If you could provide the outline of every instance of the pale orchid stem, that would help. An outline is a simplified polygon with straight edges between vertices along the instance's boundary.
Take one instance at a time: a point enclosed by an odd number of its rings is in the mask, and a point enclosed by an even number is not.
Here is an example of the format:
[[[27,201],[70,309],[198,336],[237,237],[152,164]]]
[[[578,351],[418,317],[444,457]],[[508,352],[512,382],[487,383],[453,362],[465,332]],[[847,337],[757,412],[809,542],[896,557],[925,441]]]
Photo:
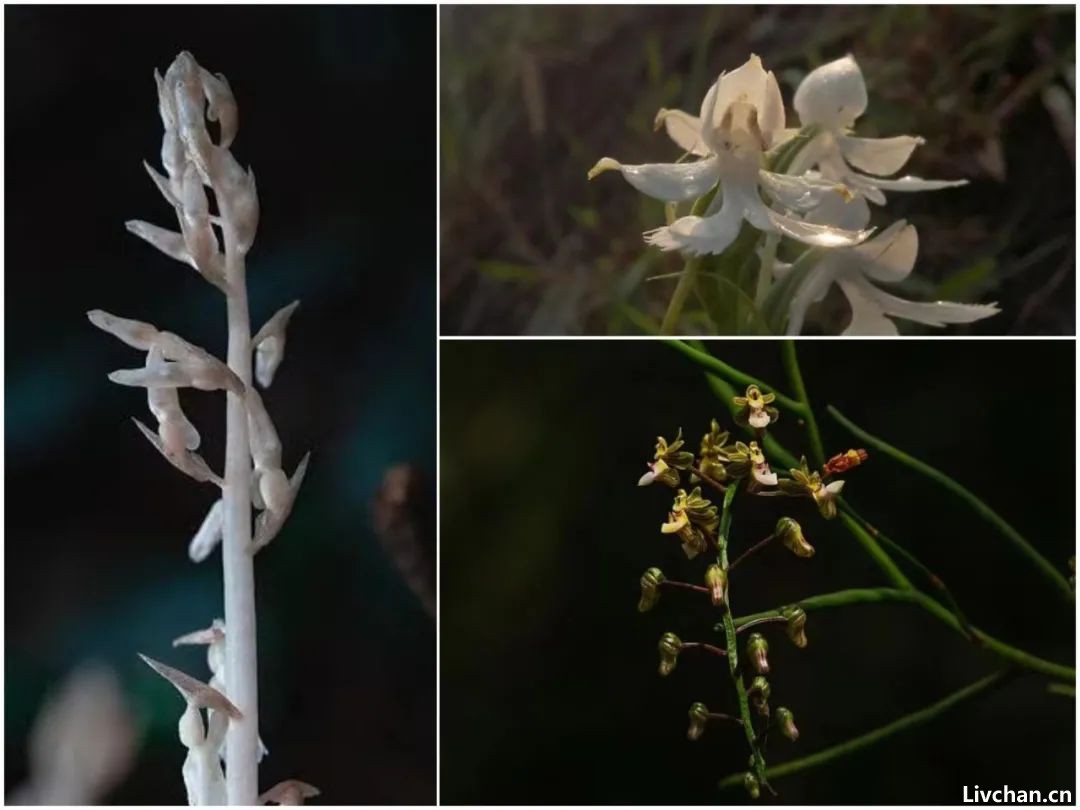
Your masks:
[[[227,395],[227,440],[223,497],[224,519],[222,548],[226,634],[226,689],[228,698],[242,711],[243,720],[229,722],[226,743],[226,781],[228,804],[254,806],[258,795],[258,698],[254,560],[251,552],[251,488],[252,466],[248,435],[248,422],[244,399],[230,391]],[[243,255],[238,252],[233,228],[226,222],[223,227],[226,256],[228,332],[228,365],[247,387],[252,384],[251,332]]]

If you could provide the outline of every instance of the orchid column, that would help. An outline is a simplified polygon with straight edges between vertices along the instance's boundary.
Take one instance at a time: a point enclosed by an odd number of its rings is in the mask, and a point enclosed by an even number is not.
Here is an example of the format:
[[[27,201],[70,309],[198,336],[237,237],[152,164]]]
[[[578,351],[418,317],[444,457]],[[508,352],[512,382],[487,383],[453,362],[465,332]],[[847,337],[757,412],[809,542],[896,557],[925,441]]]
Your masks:
[[[140,221],[127,222],[128,229],[173,258],[191,266],[224,294],[228,323],[227,364],[175,334],[95,309],[88,314],[92,323],[147,354],[144,367],[113,372],[113,382],[147,388],[149,407],[159,426],[156,433],[136,420],[138,427],[170,463],[199,482],[210,483],[221,490],[190,545],[189,555],[195,563],[204,560],[220,542],[222,549],[225,620],[214,620],[210,630],[185,635],[173,643],[209,643],[212,680],[209,685],[151,659],[144,659],[181,692],[187,704],[180,726],[181,740],[190,752],[182,772],[190,804],[254,805],[259,799],[258,762],[265,751],[259,739],[254,554],[276,536],[290,513],[307,465],[306,455],[290,480],[282,469],[282,446],[261,398],[252,385],[252,351],[256,356],[259,383],[268,387],[284,353],[286,324],[298,303],[283,307],[252,340],[246,285],[245,257],[253,243],[260,211],[253,172],[242,168],[229,149],[238,129],[237,105],[227,81],[199,66],[191,54],[182,51],[162,77],[154,71],[164,132],[161,155],[165,176],[146,165],[146,169],[178,217],[178,233]],[[183,388],[226,391],[226,471],[222,480],[197,453],[201,436],[182,411],[178,391]],[[318,793],[311,786],[289,781],[288,797],[298,799]],[[213,192],[218,215],[211,215],[207,187]],[[217,142],[210,136],[207,121],[217,124]],[[259,509],[253,538],[252,507]]]

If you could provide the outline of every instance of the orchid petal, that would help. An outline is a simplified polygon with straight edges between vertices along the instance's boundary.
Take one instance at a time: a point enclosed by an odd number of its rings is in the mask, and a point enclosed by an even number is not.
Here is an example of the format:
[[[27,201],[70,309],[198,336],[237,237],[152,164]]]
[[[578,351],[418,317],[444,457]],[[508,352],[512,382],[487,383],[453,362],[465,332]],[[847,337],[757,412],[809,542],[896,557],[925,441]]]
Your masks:
[[[211,507],[189,545],[189,556],[192,561],[197,563],[206,559],[221,541],[223,536],[223,502],[220,498]]]
[[[140,220],[132,220],[125,223],[127,230],[137,236],[143,239],[171,258],[194,267],[194,261],[187,249],[183,235]]]
[[[759,109],[759,126],[764,137],[766,149],[776,145],[785,131],[785,112],[782,97],[778,83],[773,72],[768,71],[766,77],[762,101],[762,105]]]
[[[715,254],[722,253],[737,237],[742,223],[743,207],[739,202],[739,197],[729,189],[719,212],[712,216],[706,217],[689,216],[678,219],[670,225],[645,233],[645,243],[656,246],[665,251],[676,250],[683,250],[693,255]]]
[[[778,213],[766,207],[756,196],[747,200],[746,219],[760,230],[777,232],[801,242],[821,247],[833,248],[854,246],[864,241],[872,232],[871,230],[853,231],[842,230],[831,226],[811,223]]]
[[[877,139],[839,136],[837,140],[841,153],[848,162],[859,169],[874,175],[890,175],[900,170],[910,157],[916,147],[925,143],[924,138],[912,136],[901,136]]]
[[[997,314],[1000,310],[996,304],[977,305],[948,302],[915,302],[899,298],[876,287],[862,276],[854,276],[838,281],[855,308],[854,296],[859,298],[865,312],[869,312],[871,307],[884,314],[936,327],[940,327],[954,323],[970,323]]]
[[[719,162],[714,158],[682,164],[658,164],[624,165],[610,158],[602,158],[589,173],[590,179],[605,171],[618,170],[631,185],[648,196],[667,202],[680,202],[699,198],[716,185],[720,175]]]
[[[654,123],[656,129],[664,128],[667,134],[680,148],[689,153],[703,158],[711,152],[701,136],[701,119],[680,110],[662,109],[657,113]]]
[[[866,228],[870,221],[871,213],[865,198],[858,194],[847,196],[837,191],[823,195],[819,205],[807,214],[805,218],[807,222],[818,224],[830,225],[844,230],[857,231]]]
[[[827,197],[841,195],[847,189],[835,182],[806,176],[800,177],[761,170],[759,174],[759,181],[768,194],[785,208],[798,211],[805,211],[818,207]]]
[[[730,73],[722,74],[714,86],[716,93],[708,111],[703,108],[701,119],[703,127],[706,132],[714,130],[719,126],[721,119],[733,103],[742,101],[759,110],[759,125],[762,124],[760,114],[771,106],[768,77],[759,57],[753,53],[744,64]],[[782,116],[778,127],[783,128]]]
[[[794,105],[803,125],[818,124],[829,129],[841,129],[849,126],[865,111],[867,104],[867,90],[861,71],[854,58],[850,55],[821,66],[810,72],[799,85],[794,96]]]
[[[927,180],[912,176],[906,176],[895,179],[885,179],[854,174],[848,178],[856,178],[863,183],[882,190],[890,191],[909,192],[930,191],[963,186],[968,184],[968,180],[964,179],[950,181],[946,180]],[[873,202],[877,200],[867,195]]]
[[[864,289],[853,277],[849,279],[839,279],[838,284],[848,299],[851,309],[851,320],[842,334],[846,335],[875,336],[893,336],[899,334],[896,325],[886,317],[882,308],[875,299],[864,294]],[[874,289],[868,282],[865,286]]]
[[[916,261],[919,243],[916,228],[903,220],[894,223],[872,239],[852,249],[852,255],[858,258],[860,272],[879,282],[898,282],[907,277],[913,269]]]

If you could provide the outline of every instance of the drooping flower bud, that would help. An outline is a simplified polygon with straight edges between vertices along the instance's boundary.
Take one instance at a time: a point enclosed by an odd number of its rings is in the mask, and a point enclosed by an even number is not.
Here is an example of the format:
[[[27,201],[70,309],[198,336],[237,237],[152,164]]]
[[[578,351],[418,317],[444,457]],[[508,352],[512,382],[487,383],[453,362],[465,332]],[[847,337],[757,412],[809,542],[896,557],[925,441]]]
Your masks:
[[[646,612],[652,609],[658,601],[660,596],[659,586],[664,582],[665,578],[660,569],[653,567],[646,570],[643,574],[640,581],[641,594],[638,606],[639,612]]]
[[[768,703],[771,693],[771,687],[766,678],[762,675],[758,675],[753,680],[748,690],[748,695],[756,711],[760,714],[764,715],[768,713]]]
[[[805,630],[807,619],[805,612],[801,607],[797,605],[784,607],[781,611],[781,616],[786,619],[787,623],[786,628],[788,636],[797,647],[804,648],[807,646],[808,642]]]
[[[750,635],[747,641],[746,648],[747,655],[756,673],[764,675],[769,673],[769,666],[767,658],[768,648],[768,643],[762,634],[755,632]]]
[[[813,557],[816,549],[806,540],[799,523],[788,517],[783,517],[778,520],[775,529],[775,534],[789,550],[797,556],[803,558]]]
[[[705,577],[705,582],[710,592],[710,597],[713,605],[718,606],[722,606],[725,602],[728,583],[728,579],[727,572],[722,569],[719,565],[713,564],[706,570]]]
[[[704,734],[709,717],[709,712],[707,707],[702,702],[696,702],[691,705],[688,713],[689,719],[689,725],[687,736],[690,741],[696,741]]]
[[[661,676],[667,676],[675,669],[677,662],[678,655],[682,645],[681,640],[674,634],[669,632],[664,634],[661,638],[658,646],[660,658],[659,672]]]
[[[845,472],[867,461],[869,454],[865,449],[850,449],[843,453],[835,455],[826,462],[823,468],[824,475],[832,475]]]
[[[790,709],[783,707],[778,707],[776,711],[776,722],[782,734],[791,741],[797,741],[799,737],[799,732],[795,724],[793,714]]]
[[[277,311],[259,330],[252,339],[252,345],[255,350],[255,376],[261,386],[266,389],[270,386],[276,371],[283,359],[286,342],[286,328],[292,315],[299,306],[300,301],[295,301]]]
[[[758,799],[760,796],[760,785],[756,776],[751,772],[745,772],[743,779],[743,786],[752,799]]]
[[[253,535],[253,539],[250,551],[254,554],[273,540],[280,531],[289,516],[294,505],[301,485],[305,477],[310,458],[310,451],[301,459],[289,481],[289,489],[287,501],[278,511],[268,508],[263,511],[256,517]]]
[[[303,805],[305,799],[312,798],[320,795],[320,791],[313,786],[298,780],[287,780],[279,783],[258,797],[258,804],[263,805],[272,803],[280,805]]]

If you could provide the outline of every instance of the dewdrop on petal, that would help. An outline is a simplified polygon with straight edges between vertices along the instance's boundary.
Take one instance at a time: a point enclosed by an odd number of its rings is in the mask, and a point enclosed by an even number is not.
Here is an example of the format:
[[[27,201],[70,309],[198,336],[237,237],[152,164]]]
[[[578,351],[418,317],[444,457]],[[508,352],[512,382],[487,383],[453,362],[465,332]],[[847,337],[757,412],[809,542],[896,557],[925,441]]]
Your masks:
[[[299,305],[300,301],[295,301],[277,311],[259,330],[252,339],[255,352],[255,376],[262,388],[268,388],[271,384],[274,376],[284,357],[286,342],[286,329],[291,317]]]

